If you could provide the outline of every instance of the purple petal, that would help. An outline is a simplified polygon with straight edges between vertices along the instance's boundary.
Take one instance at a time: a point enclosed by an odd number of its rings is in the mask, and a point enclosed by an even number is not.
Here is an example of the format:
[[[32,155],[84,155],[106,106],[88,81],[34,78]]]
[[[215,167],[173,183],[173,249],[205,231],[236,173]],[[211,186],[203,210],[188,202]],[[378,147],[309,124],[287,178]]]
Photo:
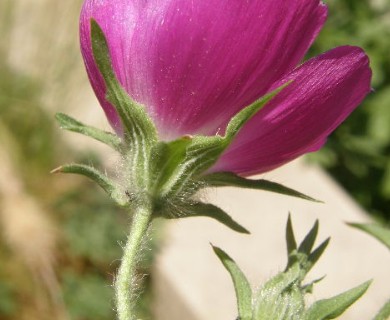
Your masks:
[[[280,166],[294,159],[303,154],[319,149],[324,143],[327,137],[361,102],[370,91],[371,72],[368,58],[362,50],[356,47],[345,46],[336,48],[308,61],[283,79],[274,84],[273,89],[290,80],[295,80],[268,104],[241,130],[236,139],[216,164],[210,171],[232,171],[244,175],[248,175],[265,172]]]
[[[108,40],[115,71],[121,83],[133,98],[144,105],[157,124],[161,136],[166,139],[177,137],[184,134],[211,134],[216,132],[221,125],[241,108],[249,104],[269,90],[270,85],[298,64],[322,27],[326,17],[326,7],[318,0],[272,0],[254,1],[232,0],[194,0],[190,1],[174,0],[127,1],[123,0],[86,0],[81,17],[81,41],[84,58],[93,87],[114,129],[119,127],[118,118],[114,110],[104,99],[104,86],[94,64],[90,48],[89,19],[93,16],[103,29]]]
[[[80,17],[80,45],[86,68],[90,81],[97,97],[111,125],[119,135],[122,131],[120,119],[115,109],[105,98],[106,88],[102,77],[94,61],[91,44],[90,23],[91,18],[95,19],[104,32],[108,41],[112,63],[117,76],[123,85],[127,82],[127,70],[129,65],[127,53],[138,16],[142,7],[142,1],[137,1],[87,0],[83,5]]]

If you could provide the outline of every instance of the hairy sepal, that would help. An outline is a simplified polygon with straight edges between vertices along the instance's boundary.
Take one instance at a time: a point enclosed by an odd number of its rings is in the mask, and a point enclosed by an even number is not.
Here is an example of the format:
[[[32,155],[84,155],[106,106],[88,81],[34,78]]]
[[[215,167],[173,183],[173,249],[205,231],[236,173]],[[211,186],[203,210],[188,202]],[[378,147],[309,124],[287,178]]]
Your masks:
[[[228,227],[233,230],[240,233],[249,234],[250,232],[230,217],[225,211],[218,207],[214,205],[200,202],[196,202],[189,206],[190,212],[190,216],[196,216],[201,217],[199,216],[209,217],[214,219]]]
[[[154,194],[158,195],[164,186],[175,173],[178,167],[182,165],[186,158],[187,150],[192,138],[185,137],[169,142],[160,142],[156,144],[152,151],[152,158],[153,160],[151,168],[152,170],[152,176],[150,188]]]
[[[229,122],[227,126],[225,135],[225,139],[233,140],[244,125],[258,112],[271,100],[279,93],[293,82],[290,80],[276,89],[260,98],[250,105],[244,108],[235,115]]]
[[[212,187],[224,187],[226,186],[253,189],[267,191],[300,198],[306,200],[317,202],[321,202],[313,198],[295,190],[278,183],[262,179],[248,179],[237,175],[231,172],[217,172],[200,177],[200,181],[206,185]]]
[[[230,121],[227,126],[226,131],[224,136],[219,135],[211,136],[187,136],[175,141],[170,142],[166,150],[172,154],[174,153],[182,155],[177,160],[177,165],[174,171],[171,166],[166,167],[170,174],[160,173],[160,177],[165,177],[165,179],[159,181],[159,192],[162,197],[173,198],[187,191],[187,185],[195,184],[194,181],[201,182],[200,176],[215,163],[226,149],[232,142],[244,125],[262,108],[274,97],[290,83],[288,83],[261,98],[254,103],[238,112]],[[185,154],[183,148],[185,139],[187,140],[185,144]],[[181,149],[179,153],[174,146]],[[164,157],[173,157],[168,155]]]
[[[92,49],[95,62],[104,80],[106,87],[106,98],[115,108],[121,120],[124,132],[123,137],[125,149],[124,161],[127,162],[126,167],[130,169],[126,174],[128,175],[127,180],[131,180],[136,186],[137,192],[141,193],[146,191],[150,178],[149,174],[150,170],[149,166],[150,162],[151,151],[157,142],[157,130],[147,113],[145,108],[130,98],[117,79],[113,70],[108,45],[103,32],[95,20],[91,19],[91,29]]]
[[[104,131],[94,127],[86,125],[67,115],[62,113],[57,113],[55,117],[59,124],[60,124],[60,128],[66,130],[82,134],[86,136],[90,137],[107,145],[114,149],[116,151],[121,152],[123,148],[121,138],[114,134],[109,132]]]
[[[85,165],[81,164],[70,164],[66,165],[63,165],[51,171],[51,173],[69,173],[74,174],[81,175],[88,178],[96,183],[108,194],[110,198],[114,200],[118,205],[123,207],[128,205],[127,200],[123,197],[119,186],[106,175],[102,173],[98,170],[90,166]]]
[[[208,217],[213,219],[221,223],[234,231],[245,234],[251,233],[244,227],[237,222],[229,215],[225,211],[218,207],[212,204],[192,201],[186,201],[181,204],[177,201],[170,204],[164,204],[163,210],[161,211],[156,210],[156,213],[163,217],[168,219],[172,219],[194,217]]]

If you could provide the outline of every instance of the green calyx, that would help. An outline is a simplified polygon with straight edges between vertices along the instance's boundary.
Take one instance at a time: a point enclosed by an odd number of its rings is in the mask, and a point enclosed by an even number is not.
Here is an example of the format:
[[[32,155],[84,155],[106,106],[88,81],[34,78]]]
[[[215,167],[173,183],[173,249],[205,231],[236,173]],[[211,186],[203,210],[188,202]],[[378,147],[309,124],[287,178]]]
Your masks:
[[[314,284],[322,280],[322,278],[311,282],[307,284],[303,284],[304,278],[317,261],[324,251],[330,239],[328,239],[321,243],[317,248],[313,250],[314,243],[318,232],[318,223],[317,221],[298,247],[297,247],[290,217],[289,217],[286,229],[286,235],[288,262],[286,269],[269,280],[256,291],[252,290],[246,277],[234,261],[225,252],[218,248],[213,247],[214,251],[231,276],[235,288],[237,301],[238,315],[237,319],[244,320],[323,320],[334,319],[341,315],[344,311],[362,296],[368,288],[371,282],[370,280],[345,292],[328,299],[320,300],[314,303],[308,308],[305,304],[305,295],[312,292]]]
[[[56,117],[62,128],[86,135],[106,144],[120,154],[122,160],[120,182],[115,179],[111,179],[95,168],[84,165],[74,164],[60,167],[54,172],[59,172],[81,174],[96,182],[118,204],[134,211],[137,206],[146,206],[152,208],[153,217],[164,217],[169,219],[186,217],[209,216],[238,232],[249,233],[246,229],[236,222],[220,208],[197,200],[196,193],[201,189],[209,187],[232,186],[276,192],[309,200],[315,200],[296,191],[276,183],[264,180],[249,180],[228,172],[206,174],[207,170],[214,165],[245,124],[249,120],[275,96],[289,84],[288,83],[259,99],[236,114],[228,124],[224,135],[206,136],[185,136],[169,142],[159,141],[156,127],[143,106],[136,102],[127,94],[118,81],[112,68],[108,44],[103,32],[95,20],[91,20],[91,28],[92,50],[96,64],[105,82],[106,90],[106,98],[115,108],[121,120],[123,131],[122,137],[86,125],[62,113]]]

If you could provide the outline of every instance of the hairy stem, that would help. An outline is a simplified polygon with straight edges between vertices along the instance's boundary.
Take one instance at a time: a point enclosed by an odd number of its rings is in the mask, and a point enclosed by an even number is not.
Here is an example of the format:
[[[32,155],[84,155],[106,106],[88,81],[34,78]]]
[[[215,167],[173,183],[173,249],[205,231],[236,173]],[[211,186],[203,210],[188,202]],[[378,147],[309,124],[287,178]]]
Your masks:
[[[151,210],[146,206],[139,206],[135,209],[129,235],[124,250],[124,254],[117,275],[115,283],[116,302],[116,306],[119,320],[131,320],[136,319],[134,308],[134,304],[138,287],[136,271],[137,262],[138,260],[143,238],[146,233],[151,221]]]

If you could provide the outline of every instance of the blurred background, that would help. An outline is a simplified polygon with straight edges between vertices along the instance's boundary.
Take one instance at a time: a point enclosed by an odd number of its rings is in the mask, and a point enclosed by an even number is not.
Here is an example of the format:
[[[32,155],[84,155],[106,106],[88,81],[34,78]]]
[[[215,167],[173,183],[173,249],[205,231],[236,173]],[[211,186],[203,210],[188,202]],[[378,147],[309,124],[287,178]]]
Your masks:
[[[128,221],[126,214],[114,206],[100,190],[87,180],[74,176],[49,175],[50,170],[63,163],[77,161],[108,168],[115,158],[106,148],[75,134],[60,132],[54,120],[54,114],[59,111],[67,113],[86,123],[110,130],[89,85],[78,48],[78,16],[82,0],[0,0],[0,132],[0,302],[0,320],[38,320],[53,319],[106,320],[114,318],[111,286],[121,253],[121,242],[126,236]],[[390,0],[328,0],[330,14],[326,26],[308,55],[312,56],[339,45],[349,44],[363,47],[370,57],[374,75],[373,86],[375,91],[331,137],[325,147],[320,152],[308,156],[306,160],[321,164],[377,221],[389,225],[390,219]],[[153,251],[158,250],[154,239],[139,272],[145,274],[153,262]],[[145,290],[140,312],[144,319],[151,318],[147,303],[151,299],[149,290]],[[151,281],[148,275],[146,285]]]

